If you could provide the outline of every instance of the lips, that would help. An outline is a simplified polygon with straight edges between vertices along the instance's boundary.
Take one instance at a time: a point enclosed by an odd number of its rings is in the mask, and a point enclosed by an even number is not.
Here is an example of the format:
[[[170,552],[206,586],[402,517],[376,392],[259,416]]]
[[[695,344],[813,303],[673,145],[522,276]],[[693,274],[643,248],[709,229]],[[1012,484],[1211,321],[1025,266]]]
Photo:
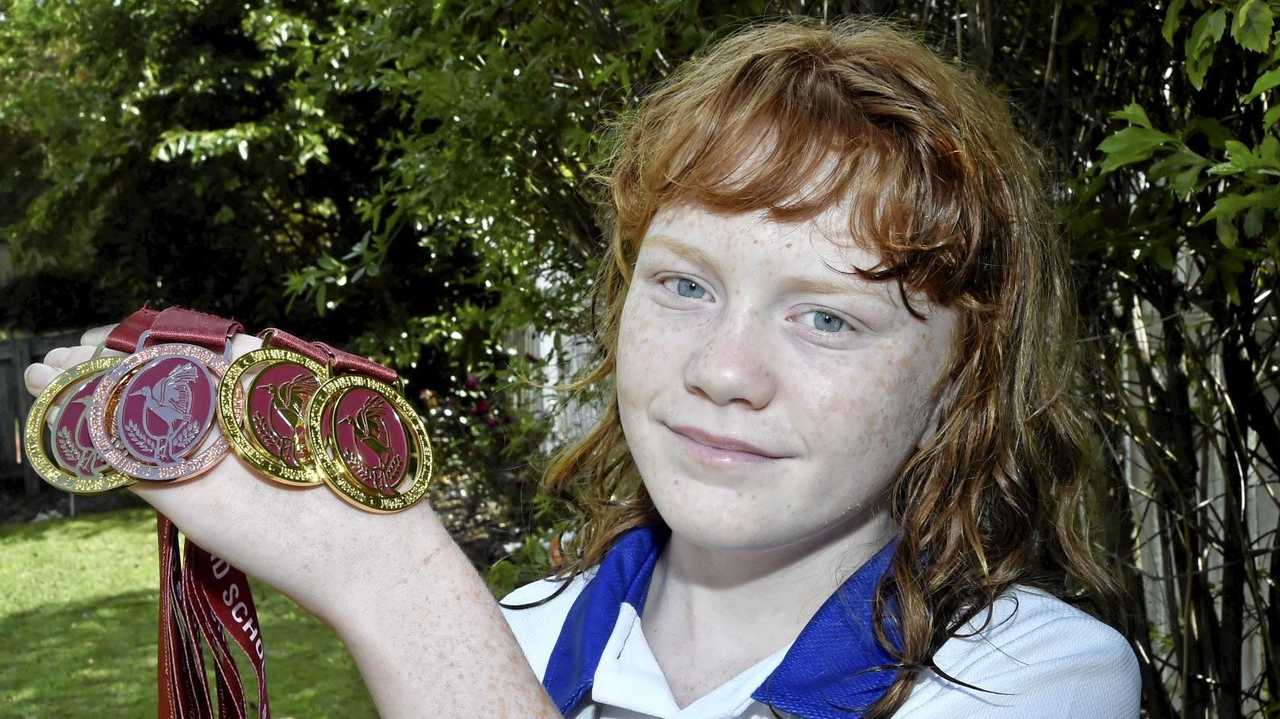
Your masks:
[[[779,459],[785,456],[771,452],[751,443],[706,432],[690,426],[670,426],[669,428],[674,432],[705,447],[717,450],[723,450],[729,453],[748,455],[754,455],[762,459]]]

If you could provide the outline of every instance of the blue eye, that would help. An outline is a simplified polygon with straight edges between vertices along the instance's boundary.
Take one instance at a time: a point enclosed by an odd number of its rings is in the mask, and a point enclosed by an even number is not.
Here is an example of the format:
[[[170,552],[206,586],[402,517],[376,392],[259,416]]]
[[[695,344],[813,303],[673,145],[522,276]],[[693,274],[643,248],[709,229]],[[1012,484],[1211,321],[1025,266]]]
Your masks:
[[[697,283],[687,278],[681,277],[671,278],[677,281],[675,290],[678,295],[694,299],[700,299],[704,297],[706,293],[705,289]]]
[[[848,323],[844,320],[832,314],[819,310],[815,310],[808,313],[814,317],[813,328],[825,333],[837,333],[844,329]]]

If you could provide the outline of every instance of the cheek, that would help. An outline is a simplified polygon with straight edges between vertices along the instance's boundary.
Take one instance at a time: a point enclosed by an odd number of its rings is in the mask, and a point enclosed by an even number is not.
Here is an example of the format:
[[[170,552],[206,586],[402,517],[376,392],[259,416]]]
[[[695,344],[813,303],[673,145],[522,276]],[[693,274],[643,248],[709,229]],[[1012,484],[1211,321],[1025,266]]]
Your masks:
[[[928,393],[935,377],[915,356],[917,348],[909,352],[901,347],[893,347],[869,353],[875,360],[853,360],[838,371],[820,373],[827,380],[808,382],[808,417],[813,418],[812,435],[833,464],[846,467],[852,466],[874,471],[895,471],[915,443],[924,426]]]
[[[620,407],[625,413],[629,407],[634,407],[646,402],[658,383],[659,373],[670,364],[661,360],[669,355],[661,348],[668,343],[660,334],[661,325],[648,313],[643,310],[643,302],[637,301],[633,294],[628,294],[620,320],[619,335],[616,356],[616,384]]]

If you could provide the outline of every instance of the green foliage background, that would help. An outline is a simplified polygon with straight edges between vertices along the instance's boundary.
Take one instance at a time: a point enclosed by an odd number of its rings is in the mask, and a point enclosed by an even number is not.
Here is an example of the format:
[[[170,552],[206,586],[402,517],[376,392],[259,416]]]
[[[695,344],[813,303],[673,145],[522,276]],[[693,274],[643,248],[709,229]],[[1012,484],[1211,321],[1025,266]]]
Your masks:
[[[432,501],[480,567],[519,547],[490,574],[498,592],[538,573],[549,557],[544,538],[568,516],[566,508],[534,492],[558,402],[541,403],[525,381],[567,369],[569,342],[589,332],[589,283],[604,237],[591,173],[606,152],[609,123],[684,57],[751,19],[801,13],[831,19],[856,12],[892,18],[1008,94],[1028,134],[1045,149],[1087,319],[1092,375],[1082,391],[1095,403],[1108,444],[1104,480],[1117,511],[1100,520],[1098,548],[1115,560],[1130,597],[1115,617],[1143,660],[1145,711],[1151,716],[1239,716],[1279,711],[1280,541],[1274,518],[1280,432],[1277,428],[1276,266],[1280,256],[1280,141],[1276,131],[1280,52],[1274,35],[1277,5],[1266,0],[1174,0],[1155,4],[1077,0],[872,0],[837,2],[646,2],[190,0],[0,0],[0,261],[4,327],[39,332],[109,321],[144,301],[195,305],[235,316],[255,328],[278,325],[366,353],[401,369],[432,428],[443,465]]]

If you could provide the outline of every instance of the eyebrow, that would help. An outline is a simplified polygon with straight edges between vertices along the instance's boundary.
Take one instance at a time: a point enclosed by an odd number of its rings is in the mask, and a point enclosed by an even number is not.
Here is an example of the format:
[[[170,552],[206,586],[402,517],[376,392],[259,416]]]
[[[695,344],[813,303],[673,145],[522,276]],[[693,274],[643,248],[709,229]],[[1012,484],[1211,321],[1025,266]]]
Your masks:
[[[645,242],[651,242],[676,255],[693,263],[711,266],[714,265],[710,257],[701,248],[683,243],[667,235],[656,234],[646,237]]]
[[[786,283],[789,289],[810,294],[833,295],[847,295],[851,293],[873,297],[882,300],[895,308],[897,303],[869,283],[858,283],[856,273],[842,271],[824,262],[825,266],[833,273],[846,278],[844,282],[807,277],[795,277],[787,278]],[[669,252],[696,264],[711,266],[715,264],[701,248],[687,244],[666,235],[657,234],[647,237],[646,241],[653,242]]]

